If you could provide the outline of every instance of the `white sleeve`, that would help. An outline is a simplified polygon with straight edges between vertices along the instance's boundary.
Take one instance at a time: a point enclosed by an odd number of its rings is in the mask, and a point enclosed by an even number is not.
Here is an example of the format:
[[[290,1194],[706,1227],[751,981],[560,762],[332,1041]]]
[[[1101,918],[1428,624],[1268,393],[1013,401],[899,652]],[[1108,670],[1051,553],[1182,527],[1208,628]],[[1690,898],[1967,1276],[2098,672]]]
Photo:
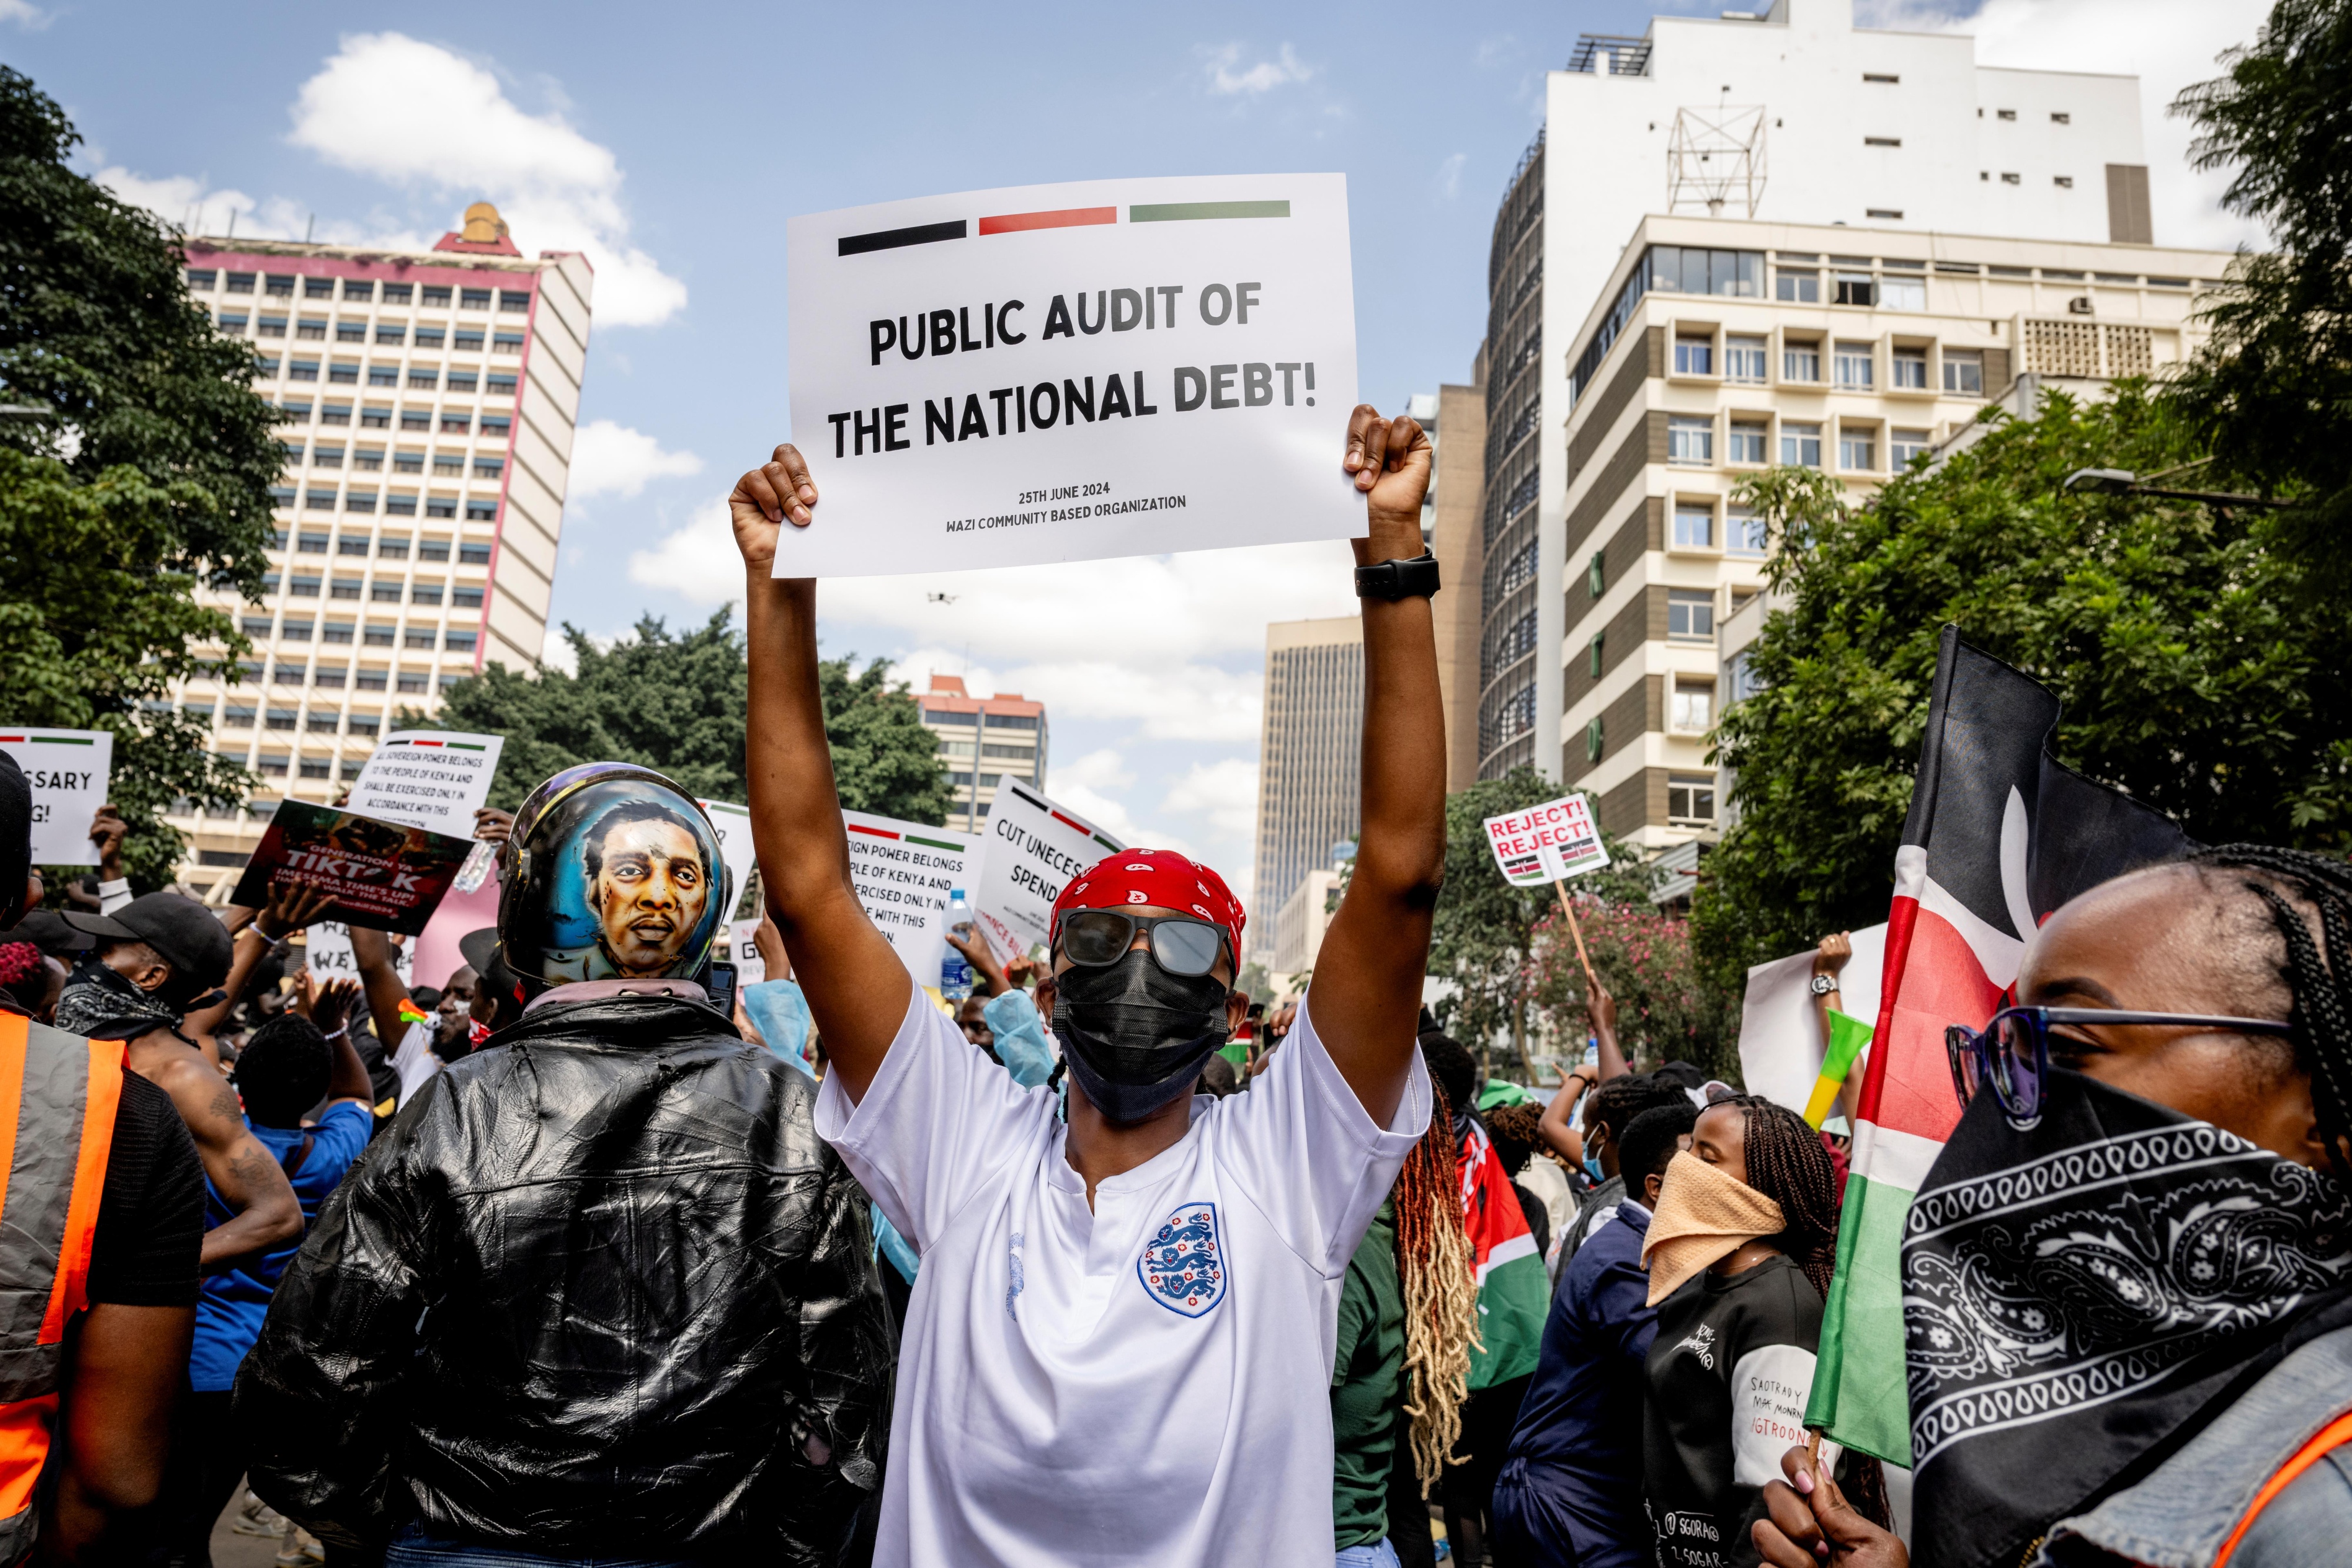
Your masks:
[[[1781,1460],[1789,1447],[1807,1441],[1803,1421],[1816,1361],[1815,1353],[1790,1343],[1763,1345],[1746,1353],[1735,1363],[1730,1382],[1735,1486],[1759,1487],[1782,1478]],[[1823,1463],[1834,1463],[1832,1455]]]
[[[103,916],[110,916],[133,900],[134,896],[130,881],[125,878],[99,883],[98,889],[100,900],[100,912]]]
[[[1396,1114],[1386,1130],[1375,1123],[1329,1057],[1302,1001],[1292,1028],[1265,1071],[1242,1093],[1217,1100],[1221,1157],[1245,1194],[1294,1250],[1330,1279],[1340,1277],[1402,1164],[1427,1128],[1433,1103],[1427,1071],[1417,1048],[1412,1055],[1408,1080]]]
[[[904,1019],[862,1100],[853,1105],[837,1072],[829,1072],[819,1089],[814,1125],[819,1135],[834,1147],[888,1220],[926,1256],[956,1213],[1010,1162],[1030,1151],[1054,1121],[1055,1097],[1043,1088],[1024,1089],[967,1039],[955,1021],[934,1006],[924,993],[911,985]]]
[[[430,1033],[425,1023],[411,1024],[389,1064],[398,1078],[397,1103],[404,1106],[421,1086],[440,1070],[441,1061],[430,1049]]]

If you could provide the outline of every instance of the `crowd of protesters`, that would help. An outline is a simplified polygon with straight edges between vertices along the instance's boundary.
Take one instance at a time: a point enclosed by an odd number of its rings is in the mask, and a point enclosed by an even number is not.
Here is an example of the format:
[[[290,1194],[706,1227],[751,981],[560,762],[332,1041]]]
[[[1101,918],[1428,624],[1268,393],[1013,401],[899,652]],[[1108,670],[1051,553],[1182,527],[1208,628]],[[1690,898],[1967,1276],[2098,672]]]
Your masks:
[[[1427,437],[1357,410],[1343,468],[1368,502],[1361,848],[1306,994],[1271,1007],[1235,990],[1246,918],[1215,871],[1164,850],[1113,853],[1061,888],[1049,949],[1008,961],[960,928],[975,989],[951,1006],[912,982],[851,890],[818,694],[814,584],[770,577],[777,532],[816,524],[816,483],[792,447],[744,476],[730,500],[746,573],[762,979],[721,1010],[704,984],[730,901],[709,819],[668,779],[620,763],[569,769],[478,828],[499,850],[500,912],[432,988],[404,984],[384,932],[351,931],[356,980],[320,982],[289,951],[326,905],[299,886],[219,912],[172,890],[130,896],[111,812],[94,824],[101,876],[53,910],[29,859],[29,792],[0,760],[0,1558],[207,1565],[217,1524],[280,1534],[282,1564],[1146,1563],[1631,1565],[2322,1563],[2352,1538],[2351,868],[2303,851],[2231,846],[2117,879],[2065,905],[2035,935],[2001,1017],[1951,1021],[1961,1121],[1935,1172],[2005,1194],[2050,1167],[2065,1207],[2039,1230],[1973,1210],[1906,1253],[1907,1268],[1978,1271],[1998,1311],[1910,1323],[1914,1390],[1966,1354],[2025,1370],[2060,1354],[2101,1361],[2070,1399],[2000,1412],[1998,1433],[1914,1478],[1803,1429],[1838,1254],[1850,1095],[1830,1130],[1679,1062],[1629,1062],[1614,1000],[1591,985],[1588,1052],[1544,1097],[1503,1079],[1421,1005],[1444,835],[1436,661],[1426,595],[1378,567],[1419,554]],[[1826,1010],[1851,946],[1837,934],[1815,960]]]

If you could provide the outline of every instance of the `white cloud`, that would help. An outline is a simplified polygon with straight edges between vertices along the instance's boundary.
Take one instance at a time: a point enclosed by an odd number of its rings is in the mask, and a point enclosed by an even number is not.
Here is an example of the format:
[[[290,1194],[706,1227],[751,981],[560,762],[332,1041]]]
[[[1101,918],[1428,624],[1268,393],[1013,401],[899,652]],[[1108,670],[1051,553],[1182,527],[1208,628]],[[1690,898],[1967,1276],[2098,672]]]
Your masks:
[[[1228,758],[1211,763],[1197,763],[1166,793],[1161,808],[1172,814],[1202,816],[1221,835],[1246,839],[1253,834],[1256,820],[1258,773],[1256,763],[1243,758]]]
[[[26,0],[0,0],[0,21],[12,22],[27,30],[40,30],[46,27],[52,19],[48,14],[33,5]]]
[[[1126,790],[1137,781],[1134,773],[1117,751],[1103,748],[1068,763],[1055,762],[1050,772],[1048,792],[1052,798],[1078,811],[1129,846],[1174,850],[1200,860],[1201,855],[1190,840],[1159,827],[1139,822],[1119,796],[1106,792]]]
[[[2258,228],[2218,206],[2227,174],[2192,173],[2186,163],[2193,129],[2165,111],[2181,89],[2221,74],[2214,58],[2226,47],[2252,41],[2271,8],[2267,0],[1989,0],[1969,14],[1955,15],[1930,0],[1881,0],[1864,8],[1864,26],[1973,34],[1979,64],[2020,68],[2112,72],[2139,77],[2145,153],[2149,162],[2154,234],[2160,245],[2226,249],[2265,243]]]
[[[457,203],[483,198],[496,203],[526,253],[548,249],[583,249],[596,268],[595,312],[599,324],[656,325],[685,307],[688,289],[630,240],[630,219],[621,197],[624,176],[611,150],[584,136],[557,112],[530,115],[509,100],[496,74],[444,48],[393,33],[354,35],[300,88],[291,110],[291,141],[333,164]]]
[[[1459,195],[1462,175],[1466,161],[1466,154],[1459,153],[1448,156],[1439,166],[1437,184],[1440,194],[1449,201]]]
[[[577,500],[609,495],[630,500],[641,494],[647,483],[657,479],[692,476],[702,471],[703,460],[691,451],[672,451],[663,447],[656,437],[609,420],[597,419],[581,426],[576,435],[569,472],[569,497]]]
[[[1286,42],[1273,59],[1261,59],[1247,68],[1237,69],[1242,55],[1240,45],[1228,45],[1211,54],[1206,66],[1212,94],[1257,96],[1285,84],[1307,81],[1318,69],[1297,59],[1291,46]]]

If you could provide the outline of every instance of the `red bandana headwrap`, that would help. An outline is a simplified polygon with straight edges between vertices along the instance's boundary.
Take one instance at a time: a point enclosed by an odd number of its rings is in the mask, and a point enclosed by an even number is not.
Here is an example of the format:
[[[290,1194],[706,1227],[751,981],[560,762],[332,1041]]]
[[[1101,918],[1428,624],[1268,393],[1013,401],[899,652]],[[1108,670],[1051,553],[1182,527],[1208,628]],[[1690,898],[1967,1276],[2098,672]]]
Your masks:
[[[1053,908],[1056,924],[1065,912],[1075,910],[1155,906],[1191,913],[1223,929],[1236,963],[1246,914],[1218,873],[1172,851],[1126,849],[1105,858],[1066,885]]]

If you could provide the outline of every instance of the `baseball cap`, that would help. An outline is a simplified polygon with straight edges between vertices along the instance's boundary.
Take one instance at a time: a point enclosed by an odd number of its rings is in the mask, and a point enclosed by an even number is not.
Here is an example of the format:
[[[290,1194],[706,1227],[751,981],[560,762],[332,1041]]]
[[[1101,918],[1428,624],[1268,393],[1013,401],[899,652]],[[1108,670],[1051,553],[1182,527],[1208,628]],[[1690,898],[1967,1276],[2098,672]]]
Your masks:
[[[104,940],[143,942],[173,966],[177,977],[199,992],[219,985],[226,978],[233,958],[233,940],[222,923],[204,905],[176,893],[160,890],[141,897],[110,915],[66,911],[63,919],[73,928]]]
[[[69,926],[58,911],[44,909],[28,911],[14,929],[0,932],[0,942],[30,942],[46,953],[61,957],[88,950],[95,944],[90,936]]]

